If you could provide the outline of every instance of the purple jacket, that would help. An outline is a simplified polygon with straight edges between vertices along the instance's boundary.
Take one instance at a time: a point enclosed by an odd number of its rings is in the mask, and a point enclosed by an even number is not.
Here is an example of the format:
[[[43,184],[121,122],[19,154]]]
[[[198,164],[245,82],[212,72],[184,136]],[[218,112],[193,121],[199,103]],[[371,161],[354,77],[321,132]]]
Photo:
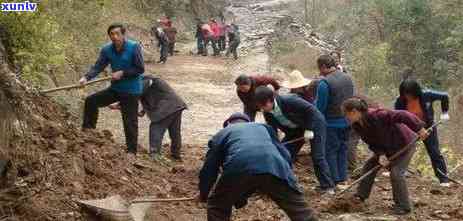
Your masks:
[[[370,109],[364,120],[365,125],[361,125],[358,123],[353,124],[352,127],[359,135],[366,144],[368,144],[370,150],[379,155],[385,154],[390,156],[411,142],[417,136],[416,133],[422,129],[426,124],[414,115],[406,111],[396,111],[384,109]]]

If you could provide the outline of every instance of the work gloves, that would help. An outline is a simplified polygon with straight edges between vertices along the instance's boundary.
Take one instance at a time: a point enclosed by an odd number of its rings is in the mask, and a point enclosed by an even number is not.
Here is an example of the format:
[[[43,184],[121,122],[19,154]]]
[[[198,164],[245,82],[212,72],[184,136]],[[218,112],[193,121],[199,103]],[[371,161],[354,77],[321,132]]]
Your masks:
[[[441,121],[444,122],[451,120],[450,119],[450,117],[448,113],[442,113],[440,117]]]
[[[314,138],[314,134],[313,131],[307,130],[306,132],[305,130],[304,137],[305,142],[308,142]]]

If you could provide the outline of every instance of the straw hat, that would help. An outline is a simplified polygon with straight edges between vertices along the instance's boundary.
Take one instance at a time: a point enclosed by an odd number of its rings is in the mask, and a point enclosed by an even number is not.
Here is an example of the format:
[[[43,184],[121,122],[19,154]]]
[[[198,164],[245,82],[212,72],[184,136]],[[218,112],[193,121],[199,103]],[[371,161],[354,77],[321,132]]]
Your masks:
[[[288,75],[288,80],[284,82],[283,81],[283,86],[287,88],[293,89],[302,87],[306,86],[310,84],[311,80],[304,78],[304,77],[300,71],[296,70],[295,70]]]

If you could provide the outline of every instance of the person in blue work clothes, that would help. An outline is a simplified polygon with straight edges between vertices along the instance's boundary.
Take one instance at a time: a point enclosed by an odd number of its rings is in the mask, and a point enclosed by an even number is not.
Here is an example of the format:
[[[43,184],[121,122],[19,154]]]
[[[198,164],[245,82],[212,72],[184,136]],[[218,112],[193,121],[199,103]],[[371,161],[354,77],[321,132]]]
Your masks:
[[[202,202],[207,202],[207,221],[229,221],[231,216],[233,206],[238,209],[243,207],[247,204],[247,200],[253,193],[258,192],[269,196],[288,216],[293,221],[313,221],[317,220],[312,210],[308,206],[300,189],[297,184],[296,178],[292,170],[291,158],[285,147],[280,143],[274,130],[266,124],[252,123],[247,115],[240,113],[235,113],[224,122],[224,128],[220,131],[209,141],[206,159],[199,175],[200,181],[199,185],[200,193],[197,199]],[[221,167],[223,172],[212,193],[209,194],[218,177]]]
[[[329,55],[322,55],[317,59],[317,63],[320,73],[323,77],[319,83],[315,103],[317,108],[324,116],[327,123],[326,156],[326,158],[330,168],[332,177],[336,184],[343,184],[347,179],[347,173],[348,167],[347,159],[349,135],[350,126],[342,111],[342,103],[348,99],[354,97],[354,85],[351,77],[337,69],[335,59]]]
[[[449,120],[448,110],[449,112],[449,98],[448,93],[429,90],[423,90],[418,82],[412,79],[406,79],[400,85],[399,90],[400,94],[395,103],[395,109],[409,111],[426,123],[426,127],[431,127],[434,123],[434,114],[433,103],[440,100],[442,113],[441,120],[445,121]],[[447,174],[447,167],[446,162],[440,150],[437,129],[435,126],[428,138],[424,142],[427,152],[430,157],[433,168],[436,176],[439,180],[442,187],[449,187],[450,183]]]
[[[88,96],[85,100],[83,125],[83,129],[92,129],[96,128],[98,117],[98,109],[109,105],[116,102],[120,102],[122,117],[126,139],[127,148],[127,152],[135,155],[137,151],[138,141],[138,98],[142,91],[142,81],[144,70],[144,62],[140,45],[133,41],[126,39],[126,28],[121,24],[112,24],[107,31],[111,42],[107,44],[101,49],[99,57],[94,65],[85,76],[80,79],[80,84],[84,84],[88,81],[98,76],[98,74],[104,70],[109,63],[113,72],[111,73],[112,79],[111,86],[108,88]]]
[[[298,153],[305,142],[310,142],[311,146],[311,155],[315,174],[320,184],[320,193],[334,194],[334,183],[332,179],[328,164],[325,158],[326,123],[322,115],[313,105],[296,95],[287,95],[281,96],[276,94],[269,88],[265,86],[256,87],[255,96],[256,104],[264,113],[264,117],[267,123],[276,131],[279,129],[285,133],[285,137],[283,138],[283,142],[288,142],[303,137],[304,139],[285,145],[291,155],[292,160],[295,161]]]

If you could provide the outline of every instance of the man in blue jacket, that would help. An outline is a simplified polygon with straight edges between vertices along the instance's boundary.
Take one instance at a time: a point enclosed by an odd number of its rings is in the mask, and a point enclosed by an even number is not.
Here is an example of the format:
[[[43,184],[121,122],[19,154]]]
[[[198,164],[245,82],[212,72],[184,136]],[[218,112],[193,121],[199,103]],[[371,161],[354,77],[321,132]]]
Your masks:
[[[349,134],[350,126],[343,114],[341,106],[344,101],[354,96],[354,85],[351,77],[337,69],[335,59],[329,55],[322,55],[317,59],[317,63],[320,73],[323,77],[319,83],[317,90],[317,94],[315,102],[317,108],[323,115],[327,123],[327,137],[330,138],[326,140],[326,158],[330,168],[332,177],[336,184],[341,184],[347,180],[348,161],[347,161]]]
[[[290,153],[293,160],[295,160],[298,153],[305,142],[310,142],[311,146],[311,155],[314,167],[314,171],[320,184],[320,189],[322,193],[334,194],[334,183],[331,177],[330,171],[325,156],[326,128],[325,120],[321,114],[313,105],[296,95],[278,96],[269,88],[265,86],[259,86],[255,92],[255,98],[258,108],[264,112],[264,117],[267,123],[276,131],[279,129],[285,133],[284,142],[292,141],[301,137],[306,138],[299,141],[288,144],[286,146]]]
[[[99,108],[108,106],[113,103],[120,102],[121,110],[128,153],[136,154],[138,142],[138,98],[142,91],[142,78],[144,71],[144,64],[141,47],[138,43],[126,39],[126,28],[121,24],[112,24],[107,31],[111,41],[102,48],[98,59],[95,64],[85,76],[81,78],[79,82],[83,84],[94,78],[110,64],[112,71],[111,75],[112,79],[111,86],[108,88],[86,97],[84,111],[83,129],[92,129],[96,128]]]
[[[229,221],[233,206],[240,208],[246,205],[248,197],[257,191],[267,195],[283,209],[292,221],[313,221],[317,220],[305,201],[303,194],[298,187],[292,168],[290,156],[286,149],[278,140],[276,133],[267,125],[256,123],[251,123],[248,116],[237,112],[224,122],[224,128],[215,135],[209,142],[209,148],[204,165],[201,170],[199,187],[200,191],[199,200],[208,203],[207,216],[209,221]],[[209,193],[216,181],[221,167],[223,172],[212,194],[209,197]]]

